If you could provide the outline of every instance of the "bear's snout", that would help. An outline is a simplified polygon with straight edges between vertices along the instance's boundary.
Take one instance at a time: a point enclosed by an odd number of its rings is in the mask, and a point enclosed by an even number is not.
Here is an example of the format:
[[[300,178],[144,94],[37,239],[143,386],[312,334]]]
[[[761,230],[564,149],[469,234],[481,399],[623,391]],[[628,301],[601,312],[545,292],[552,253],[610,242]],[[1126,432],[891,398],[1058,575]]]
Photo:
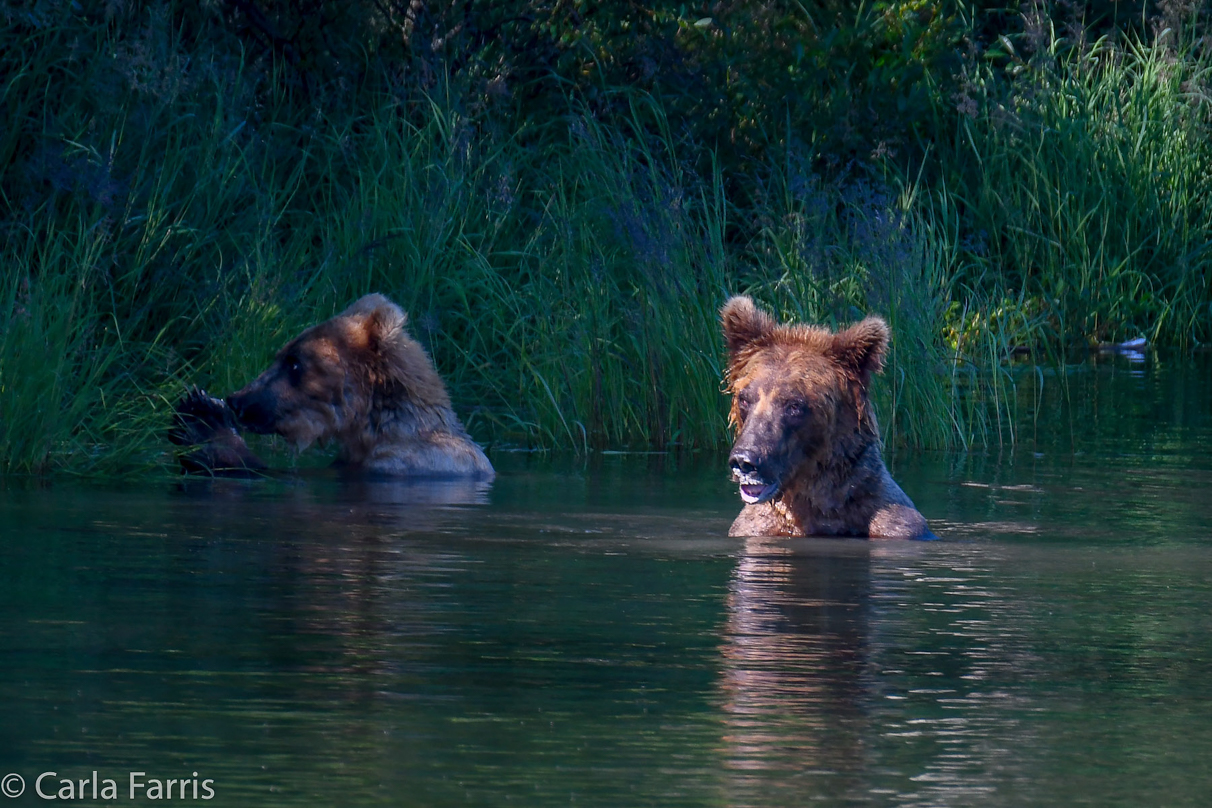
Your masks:
[[[252,432],[260,434],[267,434],[273,431],[275,421],[271,407],[266,406],[262,396],[244,391],[240,391],[226,398],[227,403],[241,426]]]
[[[750,450],[746,449],[734,450],[729,458],[729,466],[734,475],[738,478],[747,477],[757,474],[758,469],[758,460]]]
[[[764,460],[752,449],[734,447],[729,459],[729,465],[734,478],[739,484],[739,492],[743,501],[749,504],[758,504],[772,499],[779,491],[778,475],[771,475]]]

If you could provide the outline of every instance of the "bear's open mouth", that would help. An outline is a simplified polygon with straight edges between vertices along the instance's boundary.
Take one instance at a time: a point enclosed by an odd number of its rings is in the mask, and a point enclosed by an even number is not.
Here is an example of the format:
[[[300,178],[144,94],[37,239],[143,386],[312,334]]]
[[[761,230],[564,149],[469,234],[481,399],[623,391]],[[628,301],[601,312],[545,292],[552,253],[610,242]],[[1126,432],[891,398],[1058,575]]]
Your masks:
[[[739,487],[742,500],[747,504],[758,504],[772,499],[778,491],[778,482],[773,483],[741,483]]]

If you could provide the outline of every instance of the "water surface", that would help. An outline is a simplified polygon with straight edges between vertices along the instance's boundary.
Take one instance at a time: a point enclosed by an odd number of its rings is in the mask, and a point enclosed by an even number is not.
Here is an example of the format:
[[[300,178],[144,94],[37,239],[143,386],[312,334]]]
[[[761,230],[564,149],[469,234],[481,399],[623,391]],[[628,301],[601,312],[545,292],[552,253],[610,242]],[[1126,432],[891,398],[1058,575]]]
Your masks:
[[[1063,418],[1034,422],[1014,451],[897,456],[894,472],[943,539],[933,543],[727,539],[739,502],[718,458],[598,456],[585,463],[498,456],[503,473],[489,490],[349,482],[325,474],[268,482],[152,483],[115,488],[11,485],[0,491],[0,648],[0,773],[21,773],[29,787],[13,804],[42,804],[31,792],[38,773],[115,779],[125,799],[128,776],[211,779],[219,805],[731,805],[1203,805],[1212,791],[1212,459],[1212,364],[1151,361],[1143,367],[1116,362],[1082,368],[1069,388],[1076,402]]]

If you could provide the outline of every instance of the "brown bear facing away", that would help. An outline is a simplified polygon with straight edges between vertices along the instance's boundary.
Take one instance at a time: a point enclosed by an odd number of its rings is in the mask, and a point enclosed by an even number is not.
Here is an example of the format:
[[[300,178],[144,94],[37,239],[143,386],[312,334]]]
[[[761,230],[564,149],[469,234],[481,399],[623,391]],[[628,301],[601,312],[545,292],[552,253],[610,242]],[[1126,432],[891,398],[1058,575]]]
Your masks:
[[[885,321],[873,316],[837,334],[818,326],[782,324],[756,307],[750,297],[731,297],[720,312],[728,353],[728,385],[733,397],[730,420],[738,433],[728,461],[745,506],[729,531],[732,536],[793,536],[830,535],[881,538],[933,538],[925,520],[889,474],[881,457],[878,427],[867,394],[872,375],[881,369],[890,333]]]
[[[255,433],[277,433],[302,449],[316,442],[336,441],[340,451],[334,464],[353,471],[395,476],[470,477],[492,479],[495,471],[480,447],[472,441],[454,412],[444,385],[424,349],[406,332],[406,316],[398,306],[380,294],[364,296],[340,314],[303,332],[279,351],[269,369],[226,400],[240,426]]]

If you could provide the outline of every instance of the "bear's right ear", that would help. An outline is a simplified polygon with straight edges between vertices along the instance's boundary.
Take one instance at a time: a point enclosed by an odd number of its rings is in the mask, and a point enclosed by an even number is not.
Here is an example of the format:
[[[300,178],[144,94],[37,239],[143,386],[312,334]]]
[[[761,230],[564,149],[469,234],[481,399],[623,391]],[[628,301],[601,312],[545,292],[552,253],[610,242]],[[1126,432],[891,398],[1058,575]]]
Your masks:
[[[730,359],[734,359],[739,352],[750,344],[774,331],[778,324],[773,317],[758,308],[749,296],[734,296],[727,301],[721,310],[721,322],[728,352]]]

